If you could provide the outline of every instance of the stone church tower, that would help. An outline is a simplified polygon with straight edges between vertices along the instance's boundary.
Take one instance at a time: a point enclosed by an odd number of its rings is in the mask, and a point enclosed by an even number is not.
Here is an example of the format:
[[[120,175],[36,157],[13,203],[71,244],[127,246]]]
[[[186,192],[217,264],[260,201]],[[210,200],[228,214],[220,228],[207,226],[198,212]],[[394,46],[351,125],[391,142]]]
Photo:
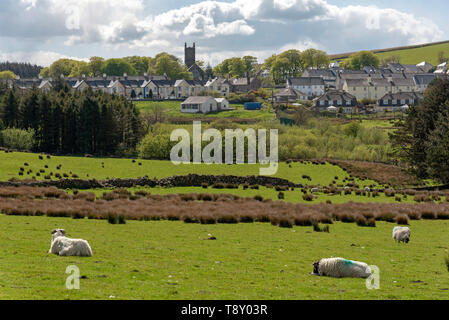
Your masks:
[[[193,76],[193,80],[198,81],[204,82],[207,80],[205,72],[196,63],[196,47],[195,43],[193,43],[193,47],[188,47],[186,42],[185,45],[185,64],[189,72],[191,72]]]
[[[187,67],[188,68],[192,67],[196,62],[196,52],[195,43],[193,43],[193,47],[189,47],[188,48],[187,43],[185,43],[185,63]]]

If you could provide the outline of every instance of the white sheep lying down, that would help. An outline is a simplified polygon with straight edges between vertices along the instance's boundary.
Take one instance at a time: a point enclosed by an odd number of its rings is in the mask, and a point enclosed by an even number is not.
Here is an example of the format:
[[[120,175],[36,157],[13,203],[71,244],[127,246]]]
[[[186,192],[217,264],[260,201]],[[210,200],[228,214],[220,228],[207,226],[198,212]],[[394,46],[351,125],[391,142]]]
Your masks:
[[[353,278],[369,278],[372,274],[371,268],[365,263],[356,261],[349,260],[342,258],[330,258],[326,259],[323,259],[314,263],[313,266],[313,274],[320,276],[327,276],[337,278],[344,278],[348,277]]]
[[[407,227],[395,227],[393,230],[393,239],[399,243],[402,241],[402,242],[407,243],[410,241],[410,237],[411,233],[410,229]]]
[[[86,240],[78,239],[71,239],[66,237],[66,231],[62,229],[57,229],[52,232],[52,236],[51,247],[49,253],[55,254],[61,256],[69,256],[92,257],[92,250],[89,244]]]

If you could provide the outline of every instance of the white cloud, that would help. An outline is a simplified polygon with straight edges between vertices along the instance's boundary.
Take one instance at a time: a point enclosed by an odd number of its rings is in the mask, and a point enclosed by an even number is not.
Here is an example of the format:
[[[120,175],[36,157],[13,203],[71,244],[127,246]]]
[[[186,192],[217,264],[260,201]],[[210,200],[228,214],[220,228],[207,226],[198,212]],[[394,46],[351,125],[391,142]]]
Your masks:
[[[37,49],[32,51],[52,51],[44,43],[51,45],[52,40],[73,48],[75,53],[78,46],[82,46],[84,53],[87,46],[99,45],[106,51],[115,50],[128,51],[131,56],[135,51],[151,54],[162,51],[168,51],[182,56],[183,43],[197,41],[199,48],[197,53],[213,57],[221,56],[225,53],[235,53],[254,52],[257,57],[276,52],[283,48],[295,48],[300,49],[312,46],[334,53],[437,41],[442,39],[443,33],[435,23],[398,10],[368,6],[340,6],[331,5],[324,0],[236,0],[232,2],[212,1],[204,1],[155,15],[144,15],[145,9],[151,12],[143,0],[2,0],[0,7],[0,37],[12,37],[16,42],[22,39],[29,44],[35,42]],[[67,29],[67,19],[73,19],[74,7],[79,15],[79,29]],[[97,51],[89,55],[98,55]]]
[[[44,51],[39,51],[35,52],[16,52],[6,53],[0,52],[0,61],[20,62],[24,62],[24,61],[41,66],[46,67],[50,65],[56,60],[66,58],[70,59],[88,61],[88,59],[75,57],[66,56],[56,52]]]

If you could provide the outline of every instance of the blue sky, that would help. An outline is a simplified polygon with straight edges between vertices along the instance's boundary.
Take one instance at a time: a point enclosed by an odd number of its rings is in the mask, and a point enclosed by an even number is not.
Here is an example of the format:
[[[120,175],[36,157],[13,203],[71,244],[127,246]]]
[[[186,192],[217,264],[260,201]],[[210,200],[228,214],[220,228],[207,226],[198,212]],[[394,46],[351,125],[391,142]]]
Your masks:
[[[134,55],[153,56],[159,52],[166,51],[182,58],[184,42],[196,42],[198,58],[213,65],[225,58],[250,54],[258,57],[261,62],[270,55],[292,48],[302,50],[312,47],[335,53],[447,40],[446,35],[449,31],[449,25],[446,21],[446,14],[449,10],[449,2],[438,0],[376,0],[372,1],[350,0],[223,0],[215,1],[179,0],[1,0],[0,5],[0,60],[25,61],[46,65],[59,58],[66,57],[85,60],[92,56],[102,56],[106,58]]]

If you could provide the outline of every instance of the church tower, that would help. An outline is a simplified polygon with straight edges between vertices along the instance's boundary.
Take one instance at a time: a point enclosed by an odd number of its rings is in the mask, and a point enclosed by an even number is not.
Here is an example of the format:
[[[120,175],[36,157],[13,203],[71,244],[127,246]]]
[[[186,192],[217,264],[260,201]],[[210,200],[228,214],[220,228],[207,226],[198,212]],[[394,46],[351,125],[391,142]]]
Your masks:
[[[187,47],[187,43],[185,43],[185,63],[187,67],[188,68],[192,67],[196,62],[196,52],[195,43],[193,43],[193,47]]]

